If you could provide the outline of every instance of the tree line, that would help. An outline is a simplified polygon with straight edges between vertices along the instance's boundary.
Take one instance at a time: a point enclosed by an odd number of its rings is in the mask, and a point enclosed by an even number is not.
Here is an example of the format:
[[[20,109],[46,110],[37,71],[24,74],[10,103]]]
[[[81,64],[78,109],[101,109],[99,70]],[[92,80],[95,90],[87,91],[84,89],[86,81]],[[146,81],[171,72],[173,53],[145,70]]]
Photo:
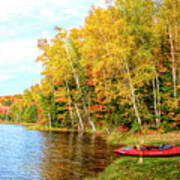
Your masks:
[[[36,84],[29,89],[26,89],[20,99],[10,105],[10,111],[13,117],[12,120],[16,120],[44,124],[50,127],[65,127],[81,129],[91,128],[94,132],[98,128],[115,126],[119,126],[123,123],[130,128],[135,128],[150,125],[167,129],[179,129],[180,121],[179,107],[180,101],[180,29],[180,0],[120,0],[112,1],[110,0],[106,2],[106,8],[98,8],[92,7],[84,21],[84,25],[78,28],[74,28],[66,30],[56,26],[57,33],[54,38],[49,41],[45,39],[38,40],[38,46],[42,53],[37,59],[43,64],[42,79],[40,84]]]

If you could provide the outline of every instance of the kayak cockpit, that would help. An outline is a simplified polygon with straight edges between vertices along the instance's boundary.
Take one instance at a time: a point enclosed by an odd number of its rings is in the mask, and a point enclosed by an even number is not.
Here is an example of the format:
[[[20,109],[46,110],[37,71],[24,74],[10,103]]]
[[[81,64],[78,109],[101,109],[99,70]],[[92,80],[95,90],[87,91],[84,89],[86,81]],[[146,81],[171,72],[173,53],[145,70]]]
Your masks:
[[[173,147],[172,145],[161,145],[159,146],[143,146],[138,149],[143,150],[150,150],[148,151],[153,150],[165,150],[169,149]],[[135,147],[133,148],[137,149],[139,148]]]

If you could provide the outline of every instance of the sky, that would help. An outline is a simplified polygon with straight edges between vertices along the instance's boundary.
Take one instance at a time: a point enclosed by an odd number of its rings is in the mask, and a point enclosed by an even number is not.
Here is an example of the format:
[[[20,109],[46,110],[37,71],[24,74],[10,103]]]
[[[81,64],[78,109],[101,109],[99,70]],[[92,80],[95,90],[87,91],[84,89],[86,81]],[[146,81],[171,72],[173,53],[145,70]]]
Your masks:
[[[92,5],[104,7],[104,0],[4,0],[0,0],[0,96],[18,94],[22,93],[24,89],[28,88],[33,85],[40,82],[42,68],[41,64],[35,61],[38,56],[41,52],[37,47],[37,40],[44,38],[51,39],[56,33],[55,28],[56,26],[68,29],[76,27],[82,26],[84,21],[85,16],[87,16],[90,9]]]

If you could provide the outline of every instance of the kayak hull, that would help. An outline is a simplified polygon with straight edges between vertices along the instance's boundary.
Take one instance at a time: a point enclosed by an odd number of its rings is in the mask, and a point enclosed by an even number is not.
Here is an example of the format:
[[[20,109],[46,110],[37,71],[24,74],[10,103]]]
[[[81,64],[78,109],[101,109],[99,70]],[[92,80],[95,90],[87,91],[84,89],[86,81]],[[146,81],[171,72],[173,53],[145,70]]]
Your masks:
[[[172,146],[172,147],[168,149],[160,150],[155,148],[151,150],[146,150],[148,149],[143,150],[139,150],[133,147],[131,149],[127,150],[122,148],[118,149],[115,149],[113,153],[116,156],[136,156],[153,157],[161,157],[176,156],[180,155],[180,147],[174,146]]]

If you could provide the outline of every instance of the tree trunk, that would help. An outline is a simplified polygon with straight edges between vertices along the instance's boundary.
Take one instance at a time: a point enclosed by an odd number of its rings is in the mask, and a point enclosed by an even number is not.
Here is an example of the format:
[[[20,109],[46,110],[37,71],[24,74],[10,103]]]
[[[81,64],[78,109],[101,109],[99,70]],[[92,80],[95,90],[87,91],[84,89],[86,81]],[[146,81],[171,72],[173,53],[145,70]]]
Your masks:
[[[153,81],[153,87],[154,101],[154,110],[156,117],[156,125],[158,128],[159,124],[159,114],[157,106],[157,89],[156,82],[156,78],[154,78]]]
[[[75,72],[75,68],[72,61],[71,57],[68,57],[68,59],[71,65],[73,72],[74,78],[76,83],[76,87],[80,94],[82,94],[81,87],[79,81],[79,77],[77,73]],[[81,98],[83,105],[84,110],[86,114],[86,116],[90,125],[91,126],[93,131],[96,131],[95,125],[94,124],[91,120],[90,114],[89,114],[85,103],[85,99],[83,98]],[[79,110],[76,104],[75,105],[76,111],[79,118],[80,124],[82,129],[84,129],[84,126],[83,121],[79,112]],[[66,44],[66,47],[65,47],[68,54],[68,48]]]
[[[156,83],[157,97],[157,101],[158,109],[157,107],[158,113],[158,117],[159,115],[158,122],[158,127],[160,124],[161,111],[160,108],[160,89],[159,80],[157,74],[155,74],[156,79]]]
[[[81,87],[79,81],[79,77],[77,73],[75,73],[75,68],[72,61],[70,57],[68,57],[68,59],[71,65],[73,72],[74,78],[76,83],[76,87],[80,94],[82,94]],[[93,131],[96,131],[95,127],[92,121],[91,120],[90,116],[87,110],[87,106],[86,108],[84,97],[82,100],[83,105],[88,121],[91,126]],[[80,121],[81,127],[82,129],[82,126],[84,130],[84,127],[82,119],[80,113],[78,113],[79,111],[77,105],[76,106],[76,111],[78,115]],[[68,53],[68,49],[66,45],[66,50]]]
[[[91,119],[90,115],[86,107],[85,102],[83,102],[84,109],[86,113],[88,119],[88,123],[89,123],[91,127],[93,132],[97,131],[96,130],[95,126]]]
[[[178,38],[178,23],[177,18],[178,20],[177,12],[178,12],[177,8],[177,4],[175,2],[174,7],[174,19],[175,25],[174,29],[175,33],[174,31],[175,35],[175,43],[174,47],[175,51],[175,55],[177,60],[177,70],[176,68],[177,76],[177,82],[176,80],[177,85],[180,84],[180,66],[178,62],[179,56],[179,49],[180,51],[178,44],[179,43]]]
[[[20,120],[20,116],[19,112],[17,113],[16,114],[16,121],[19,122]]]
[[[66,51],[68,55],[68,61],[70,62],[73,73],[74,78],[76,83],[76,87],[79,91],[81,93],[80,85],[79,80],[78,74],[75,72],[75,69],[72,61],[70,55],[69,57],[68,43],[66,43],[65,46]],[[78,106],[75,104],[75,107],[78,118],[82,129],[84,129],[83,121],[80,113],[79,112]]]
[[[66,88],[67,88],[68,98],[69,114],[70,114],[71,122],[72,126],[74,126],[74,120],[72,108],[71,99],[69,86],[67,80],[65,80]]]
[[[176,52],[177,52],[178,42],[178,27],[177,23],[178,25],[177,18],[178,18],[177,15],[177,5],[178,4],[174,3],[174,22],[175,24],[174,29],[175,33],[174,31],[175,37],[175,43],[174,47]]]
[[[128,64],[126,58],[123,58],[125,65],[126,70],[128,75],[129,84],[131,91],[131,98],[135,113],[136,116],[138,121],[139,125],[142,125],[142,122],[140,117],[139,114],[138,108],[136,104],[136,98],[133,85],[132,82],[131,76],[130,73]]]
[[[158,117],[157,104],[156,90],[155,83],[155,79],[153,79],[153,87],[154,101],[154,110],[156,117],[156,126],[158,123]]]
[[[92,120],[91,119],[90,114],[89,116],[89,122],[92,128],[93,132],[97,131],[96,130],[95,126]],[[90,97],[88,95],[88,107],[90,107]]]
[[[75,104],[76,113],[77,113],[80,124],[81,128],[81,130],[84,130],[84,127],[82,119],[77,105]]]
[[[5,119],[6,117],[6,121],[9,120],[8,117],[9,112],[7,110],[6,115]]]
[[[50,112],[48,112],[48,116],[49,128],[51,128],[51,116]]]
[[[172,65],[172,70],[173,84],[174,93],[174,97],[177,98],[177,94],[176,79],[176,66],[175,51],[172,37],[172,33],[170,27],[169,28],[169,34],[171,50]]]
[[[72,119],[72,124],[74,124],[74,121],[72,109],[70,97],[70,91],[69,86],[67,81],[65,81],[66,83],[66,87],[68,92],[69,100],[70,113],[71,121]],[[79,121],[81,128],[82,129],[84,129],[84,127],[81,115],[79,111],[79,109],[77,105],[75,103],[75,107],[76,111]]]

